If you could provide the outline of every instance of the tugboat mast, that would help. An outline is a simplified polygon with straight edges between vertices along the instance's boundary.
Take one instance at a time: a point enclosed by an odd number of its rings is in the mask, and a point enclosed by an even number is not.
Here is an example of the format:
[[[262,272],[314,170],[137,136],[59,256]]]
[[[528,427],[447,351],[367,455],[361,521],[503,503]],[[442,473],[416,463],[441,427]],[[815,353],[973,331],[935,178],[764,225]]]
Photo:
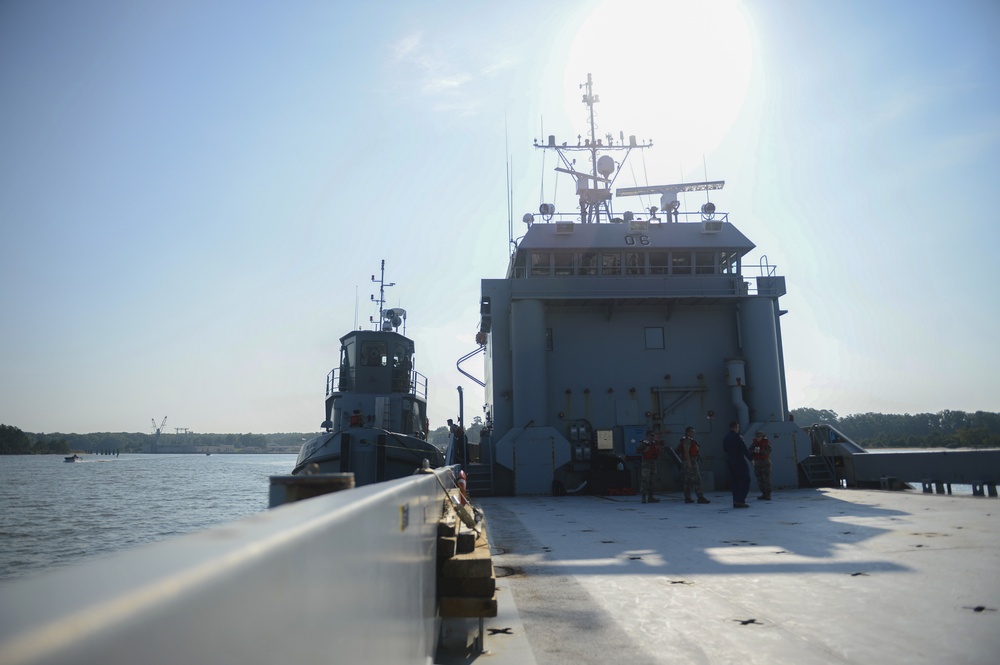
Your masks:
[[[381,323],[384,318],[384,305],[386,301],[384,295],[385,288],[395,286],[395,283],[386,283],[384,279],[385,267],[385,260],[381,259],[381,274],[377,280],[373,274],[371,278],[371,282],[379,284],[379,297],[377,301],[374,295],[371,295],[371,300],[379,305],[379,313],[376,325],[376,329],[381,329]]]

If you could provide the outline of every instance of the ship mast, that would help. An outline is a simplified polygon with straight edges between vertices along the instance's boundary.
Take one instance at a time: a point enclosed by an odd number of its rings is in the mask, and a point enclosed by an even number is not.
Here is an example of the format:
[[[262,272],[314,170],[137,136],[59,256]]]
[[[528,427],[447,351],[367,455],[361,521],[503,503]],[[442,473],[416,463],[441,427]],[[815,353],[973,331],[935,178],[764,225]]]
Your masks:
[[[617,145],[611,132],[601,139],[597,137],[594,105],[601,100],[594,94],[592,75],[588,73],[586,82],[579,86],[585,90],[582,100],[588,109],[589,136],[584,138],[578,134],[576,147],[565,143],[557,145],[554,135],[548,135],[547,142],[541,143],[536,139],[534,144],[536,148],[555,150],[564,166],[554,170],[573,176],[576,182],[576,192],[579,197],[580,221],[584,223],[600,223],[603,216],[608,223],[612,220],[611,187],[617,175],[632,149],[652,147],[652,142],[638,143],[634,135],[630,136],[627,143],[621,131]],[[588,174],[576,169],[576,160],[570,157],[571,152],[586,151],[590,162]],[[541,204],[539,211],[544,218],[549,219],[556,213],[553,204]],[[624,152],[619,162],[611,154]]]
[[[384,279],[385,267],[385,259],[381,260],[381,272],[378,280],[373,274],[370,281],[379,284],[379,297],[376,301],[374,294],[371,295],[371,300],[379,305],[379,313],[377,327],[376,329],[380,329],[381,323],[385,317],[384,314],[384,305],[386,301],[384,294],[385,288],[395,286],[395,283],[386,283]]]

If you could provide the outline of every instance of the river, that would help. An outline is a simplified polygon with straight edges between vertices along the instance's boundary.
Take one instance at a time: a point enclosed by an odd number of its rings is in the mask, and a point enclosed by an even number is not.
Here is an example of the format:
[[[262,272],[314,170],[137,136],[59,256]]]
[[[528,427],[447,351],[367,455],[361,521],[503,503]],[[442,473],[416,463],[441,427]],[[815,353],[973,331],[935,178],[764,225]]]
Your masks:
[[[0,456],[0,580],[21,577],[151,542],[192,532],[268,509],[269,476],[290,474],[297,456],[289,454],[231,455],[170,455],[132,454],[116,456],[85,455],[82,461],[67,464],[61,455]]]

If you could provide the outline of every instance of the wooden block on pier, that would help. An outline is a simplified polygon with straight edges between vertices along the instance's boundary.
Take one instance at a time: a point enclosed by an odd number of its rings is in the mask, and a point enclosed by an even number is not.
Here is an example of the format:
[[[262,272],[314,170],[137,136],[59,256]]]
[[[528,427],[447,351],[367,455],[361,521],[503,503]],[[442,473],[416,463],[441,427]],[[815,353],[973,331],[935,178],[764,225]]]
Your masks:
[[[477,577],[463,578],[441,577],[438,581],[438,592],[441,597],[467,597],[490,598],[494,596],[496,589],[496,580],[494,575],[489,577]]]
[[[461,554],[471,553],[475,549],[478,535],[475,531],[460,531],[457,535],[457,552]]]
[[[443,618],[497,617],[497,601],[494,595],[490,598],[460,597],[441,597],[439,605],[439,615]]]
[[[438,524],[438,536],[445,537],[452,537],[456,536],[458,529],[457,522],[453,515],[448,518],[442,519]]]
[[[437,540],[437,556],[439,560],[452,558],[456,555],[457,549],[457,537],[443,537],[439,536]]]
[[[493,572],[492,560],[489,546],[485,539],[480,539],[472,552],[455,555],[442,561],[442,576],[455,578],[468,577],[476,577],[483,578],[492,576]]]

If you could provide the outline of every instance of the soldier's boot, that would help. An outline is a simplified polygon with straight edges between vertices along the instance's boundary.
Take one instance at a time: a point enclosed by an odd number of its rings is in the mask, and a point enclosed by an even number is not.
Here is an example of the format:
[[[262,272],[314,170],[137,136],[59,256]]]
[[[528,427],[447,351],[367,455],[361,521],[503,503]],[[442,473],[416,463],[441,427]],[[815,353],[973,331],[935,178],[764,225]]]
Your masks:
[[[647,496],[644,494],[641,499],[641,503],[645,504],[646,502],[647,504]]]
[[[703,496],[699,496],[697,502],[697,503],[702,504],[706,504],[710,503],[710,500]]]
[[[692,503],[694,503],[694,500],[688,495],[687,494],[684,498],[684,502],[687,504]]]
[[[656,503],[660,502],[660,500],[656,498],[651,494],[650,493],[648,500],[649,503]]]

